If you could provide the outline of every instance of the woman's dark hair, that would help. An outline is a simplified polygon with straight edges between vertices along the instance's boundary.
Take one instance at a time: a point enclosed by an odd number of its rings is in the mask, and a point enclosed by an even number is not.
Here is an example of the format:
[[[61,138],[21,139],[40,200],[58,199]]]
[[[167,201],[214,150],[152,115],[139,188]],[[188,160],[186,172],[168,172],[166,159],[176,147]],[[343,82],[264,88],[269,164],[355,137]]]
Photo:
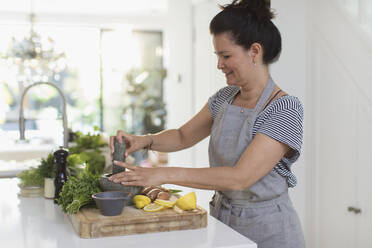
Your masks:
[[[236,44],[243,46],[245,49],[249,49],[254,42],[259,43],[263,48],[263,61],[265,64],[269,64],[275,61],[279,58],[281,50],[281,36],[279,31],[271,20],[274,16],[274,14],[271,10],[269,1],[265,0],[235,0],[230,4],[221,6],[222,10],[212,20],[210,24],[210,30],[211,34],[216,35],[226,32],[230,33]]]

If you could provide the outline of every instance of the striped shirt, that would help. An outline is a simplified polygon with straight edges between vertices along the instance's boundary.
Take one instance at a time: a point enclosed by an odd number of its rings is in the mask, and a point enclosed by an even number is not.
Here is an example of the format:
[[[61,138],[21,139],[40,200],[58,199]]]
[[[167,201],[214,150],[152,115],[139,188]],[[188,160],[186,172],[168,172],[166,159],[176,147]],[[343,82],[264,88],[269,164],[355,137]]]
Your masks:
[[[273,169],[277,173],[285,178],[289,187],[293,187],[297,185],[297,180],[291,169],[291,165],[300,157],[303,134],[303,108],[301,103],[297,97],[286,95],[288,96],[282,96],[271,102],[262,112],[258,114],[253,127],[253,137],[258,133],[264,134],[278,141],[287,145],[294,150],[295,153],[289,158],[283,157]],[[209,98],[208,103],[213,118],[215,119],[222,105],[227,101],[231,104],[235,95],[240,91],[239,87],[233,86],[226,86]]]

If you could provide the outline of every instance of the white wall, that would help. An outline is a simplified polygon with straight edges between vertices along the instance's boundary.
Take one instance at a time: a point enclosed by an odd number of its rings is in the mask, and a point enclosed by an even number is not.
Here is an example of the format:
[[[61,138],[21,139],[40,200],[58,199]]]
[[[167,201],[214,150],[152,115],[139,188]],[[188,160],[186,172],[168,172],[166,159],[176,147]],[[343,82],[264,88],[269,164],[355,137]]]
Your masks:
[[[168,14],[164,33],[165,49],[165,55],[164,62],[168,72],[167,78],[164,83],[164,94],[168,112],[167,123],[167,128],[178,128],[192,117],[192,100],[193,98],[192,91],[192,21],[191,16],[192,12],[191,4],[189,0],[168,0]],[[169,164],[176,166],[192,166],[192,149],[186,150],[169,154]]]
[[[209,97],[215,93],[219,89],[225,86],[225,79],[224,74],[217,70],[217,59],[215,54],[211,36],[209,30],[209,24],[211,20],[219,11],[216,1],[199,1],[200,3],[194,5],[193,10],[194,24],[193,22],[194,32],[194,70],[193,91],[195,102],[193,112],[195,115],[207,102]],[[209,166],[208,155],[208,148],[209,138],[207,138],[195,146],[194,151],[194,166],[198,167]]]

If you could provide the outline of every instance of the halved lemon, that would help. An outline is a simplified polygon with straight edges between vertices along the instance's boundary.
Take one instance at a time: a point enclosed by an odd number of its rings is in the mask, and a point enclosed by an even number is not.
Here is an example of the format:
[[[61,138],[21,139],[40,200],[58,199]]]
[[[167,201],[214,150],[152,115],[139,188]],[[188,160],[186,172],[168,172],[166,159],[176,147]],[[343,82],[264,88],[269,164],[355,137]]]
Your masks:
[[[144,211],[149,212],[154,212],[159,211],[165,208],[163,207],[165,206],[160,205],[156,203],[152,203],[147,205],[143,208]]]
[[[136,207],[140,209],[151,203],[151,199],[149,197],[142,195],[135,195],[133,199],[134,204],[135,202]]]
[[[157,198],[154,202],[158,204],[167,208],[172,208],[175,204],[175,202],[173,201],[158,199]]]
[[[196,196],[195,192],[191,192],[179,198],[176,202],[176,206],[183,210],[191,210],[196,209]]]

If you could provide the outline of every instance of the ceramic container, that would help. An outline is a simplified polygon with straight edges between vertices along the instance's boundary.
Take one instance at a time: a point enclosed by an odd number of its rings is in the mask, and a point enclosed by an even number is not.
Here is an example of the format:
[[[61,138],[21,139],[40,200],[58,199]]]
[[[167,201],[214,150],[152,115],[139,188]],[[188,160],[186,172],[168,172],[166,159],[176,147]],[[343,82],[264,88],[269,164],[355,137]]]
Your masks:
[[[108,191],[104,192],[100,192],[92,195],[92,197],[95,201],[96,204],[100,210],[101,214],[105,216],[113,216],[120,215],[122,212],[124,207],[128,205],[128,204],[131,200],[130,193],[121,191]]]
[[[44,197],[48,199],[53,199],[55,195],[55,189],[54,182],[54,178],[45,178],[44,181]]]
[[[44,188],[39,186],[23,186],[19,185],[20,189],[19,194],[19,196],[24,197],[43,197],[44,193]]]

